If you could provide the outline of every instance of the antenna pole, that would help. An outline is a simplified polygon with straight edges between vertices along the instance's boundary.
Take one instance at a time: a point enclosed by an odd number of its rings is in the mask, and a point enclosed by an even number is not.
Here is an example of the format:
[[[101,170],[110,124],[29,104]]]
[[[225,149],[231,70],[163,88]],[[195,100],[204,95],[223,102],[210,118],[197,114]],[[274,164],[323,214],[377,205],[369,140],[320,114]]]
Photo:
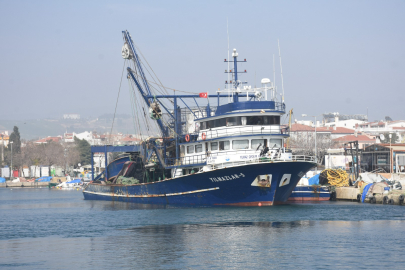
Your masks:
[[[276,93],[275,83],[276,79],[275,72],[275,56],[273,53],[273,85],[272,96],[272,100],[275,101]]]
[[[229,71],[230,67],[229,64],[230,55],[229,48],[229,38],[228,21],[228,16],[227,19],[227,32],[228,48],[228,83],[227,88],[228,86],[228,92],[232,92],[231,91],[230,86],[230,75]],[[231,102],[231,94],[229,93],[229,96],[228,101]]]
[[[278,39],[278,47],[279,51],[280,65],[281,73],[282,89],[282,101],[284,104],[284,93],[283,78],[282,66],[281,59],[281,55],[279,41]]]

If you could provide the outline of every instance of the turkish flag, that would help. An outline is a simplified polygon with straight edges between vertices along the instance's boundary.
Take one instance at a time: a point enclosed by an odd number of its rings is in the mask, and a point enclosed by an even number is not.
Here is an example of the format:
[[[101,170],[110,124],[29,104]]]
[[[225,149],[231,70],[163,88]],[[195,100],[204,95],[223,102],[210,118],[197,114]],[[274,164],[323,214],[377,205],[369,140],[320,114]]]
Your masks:
[[[208,98],[208,93],[206,92],[202,93],[199,93],[199,97],[202,98]]]

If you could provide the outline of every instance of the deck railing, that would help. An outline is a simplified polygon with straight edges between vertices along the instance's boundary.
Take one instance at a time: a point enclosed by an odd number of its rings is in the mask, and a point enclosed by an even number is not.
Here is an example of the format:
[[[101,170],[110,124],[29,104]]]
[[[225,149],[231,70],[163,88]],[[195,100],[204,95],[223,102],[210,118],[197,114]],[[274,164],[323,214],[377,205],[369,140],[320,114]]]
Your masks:
[[[220,163],[214,163],[209,165],[214,169],[218,169],[218,168],[238,166],[249,164],[257,163],[270,162],[298,161],[315,162],[315,158],[313,156],[297,155],[292,155],[292,159],[283,158],[282,154],[277,156],[273,158],[265,157],[261,157],[253,159],[245,160],[238,160]],[[173,167],[179,166],[206,165],[207,157],[206,153],[199,155],[182,157],[176,160],[175,158],[166,158],[165,160],[166,166]],[[253,153],[249,150],[243,150],[241,151],[232,151],[230,152],[247,153]],[[220,156],[221,153],[215,153],[214,154],[210,154],[207,156]],[[230,155],[228,151],[226,155]]]
[[[221,137],[234,136],[247,135],[270,134],[287,134],[285,129],[280,128],[280,126],[232,126],[228,127],[220,128],[208,130],[201,130],[198,136],[198,140],[202,140],[202,134],[204,133],[206,137],[205,139],[211,139]]]

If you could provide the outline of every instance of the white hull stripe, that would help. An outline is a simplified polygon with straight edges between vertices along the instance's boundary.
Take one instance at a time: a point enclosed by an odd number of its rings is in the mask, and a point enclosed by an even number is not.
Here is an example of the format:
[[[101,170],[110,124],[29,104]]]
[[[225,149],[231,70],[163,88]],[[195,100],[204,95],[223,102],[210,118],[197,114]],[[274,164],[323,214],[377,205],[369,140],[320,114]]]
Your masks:
[[[322,192],[308,191],[292,191],[292,193],[317,193],[330,194],[330,192]]]
[[[119,197],[123,197],[142,198],[156,197],[175,196],[189,194],[204,192],[208,191],[217,190],[220,188],[218,187],[214,187],[216,188],[203,189],[191,191],[175,193],[161,194],[140,195],[128,195],[122,194],[108,193],[96,192],[88,191],[84,190],[83,193],[93,194],[98,195],[106,196]]]

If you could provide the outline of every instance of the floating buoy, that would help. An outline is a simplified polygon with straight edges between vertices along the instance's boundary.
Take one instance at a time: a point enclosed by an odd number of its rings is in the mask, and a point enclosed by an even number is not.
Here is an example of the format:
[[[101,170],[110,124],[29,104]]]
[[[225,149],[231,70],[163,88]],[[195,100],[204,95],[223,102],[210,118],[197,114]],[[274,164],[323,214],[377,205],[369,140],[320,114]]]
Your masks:
[[[263,205],[259,202],[258,205],[259,207]]]

